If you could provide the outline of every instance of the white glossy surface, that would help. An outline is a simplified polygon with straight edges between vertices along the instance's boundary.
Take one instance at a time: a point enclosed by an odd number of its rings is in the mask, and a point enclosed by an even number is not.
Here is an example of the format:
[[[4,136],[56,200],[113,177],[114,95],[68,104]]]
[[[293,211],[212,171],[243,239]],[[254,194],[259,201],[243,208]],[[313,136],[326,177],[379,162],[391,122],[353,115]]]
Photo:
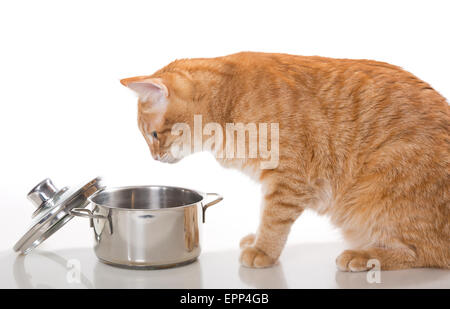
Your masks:
[[[132,270],[117,268],[103,264],[97,260],[91,248],[68,249],[49,251],[38,250],[26,256],[19,256],[12,251],[0,252],[0,288],[450,288],[450,271],[433,269],[416,269],[397,271],[381,272],[381,283],[368,283],[366,279],[367,273],[346,273],[337,271],[333,259],[344,247],[338,243],[311,243],[287,246],[278,266],[266,269],[251,269],[240,266],[237,261],[238,251],[234,250],[203,253],[197,262],[183,267],[161,270]],[[81,273],[79,283],[70,283],[67,277],[75,278],[72,265],[79,262]]]

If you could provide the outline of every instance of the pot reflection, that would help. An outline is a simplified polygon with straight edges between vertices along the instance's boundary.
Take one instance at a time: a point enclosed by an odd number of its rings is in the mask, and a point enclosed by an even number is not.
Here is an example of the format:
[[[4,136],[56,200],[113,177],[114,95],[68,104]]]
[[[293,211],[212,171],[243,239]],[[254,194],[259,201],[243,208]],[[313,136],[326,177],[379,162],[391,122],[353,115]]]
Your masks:
[[[94,267],[94,286],[97,288],[123,288],[127,289],[146,288],[168,288],[202,288],[202,280],[201,267],[200,263],[196,261],[188,265],[168,269],[154,270],[132,270],[110,266],[98,261]]]
[[[36,250],[32,255],[18,255],[14,261],[13,268],[13,273],[16,283],[19,288],[27,289],[36,288],[40,289],[45,288],[94,288],[92,283],[82,271],[81,269],[73,269],[72,267],[77,267],[78,258],[67,259],[57,254],[49,252],[41,252]],[[71,277],[71,271],[76,272],[75,277]],[[85,255],[86,251],[82,250],[81,254]],[[73,255],[80,257],[80,253]],[[47,271],[51,269],[51,274]]]
[[[184,229],[185,247],[188,252],[190,252],[199,247],[199,238],[198,217],[196,208],[189,207],[184,209]]]
[[[191,264],[170,269],[154,270],[133,270],[114,267],[104,264],[97,260],[91,248],[63,250],[53,252],[46,252],[38,250],[27,256],[12,254],[13,259],[13,276],[18,288],[202,288],[202,277],[201,264],[197,261]]]

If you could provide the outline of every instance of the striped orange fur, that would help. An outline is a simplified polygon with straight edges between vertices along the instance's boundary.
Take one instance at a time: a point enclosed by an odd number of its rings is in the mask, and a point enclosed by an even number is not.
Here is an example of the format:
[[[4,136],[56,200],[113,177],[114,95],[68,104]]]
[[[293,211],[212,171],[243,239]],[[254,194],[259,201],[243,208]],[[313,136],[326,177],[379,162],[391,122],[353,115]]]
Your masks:
[[[416,267],[450,268],[450,108],[445,99],[428,84],[397,66],[369,60],[354,60],[261,53],[244,52],[219,58],[177,60],[151,75],[129,78],[120,82],[139,93],[139,125],[155,159],[165,158],[176,137],[172,136],[170,128],[177,122],[192,124],[194,114],[202,114],[204,122],[231,123],[279,123],[280,133],[279,139],[280,151],[279,164],[275,169],[263,170],[258,168],[258,159],[218,159],[224,166],[239,168],[261,182],[264,196],[261,222],[257,232],[242,239],[241,264],[251,267],[266,267],[275,263],[279,257],[287,239],[291,226],[307,207],[331,218],[332,223],[341,228],[352,249],[342,253],[336,260],[338,268],[345,271],[363,271],[369,269],[368,260],[378,258],[382,269],[398,269]]]

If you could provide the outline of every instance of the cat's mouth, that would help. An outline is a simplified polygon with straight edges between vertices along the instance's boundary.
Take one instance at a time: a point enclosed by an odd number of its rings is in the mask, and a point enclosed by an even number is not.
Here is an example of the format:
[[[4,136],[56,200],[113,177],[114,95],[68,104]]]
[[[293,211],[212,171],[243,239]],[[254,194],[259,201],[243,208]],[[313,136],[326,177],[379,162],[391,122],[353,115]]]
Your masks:
[[[171,164],[179,162],[181,160],[180,158],[176,158],[169,154],[170,153],[166,153],[162,155],[162,156],[158,154],[155,158],[155,160],[165,163],[167,163]]]

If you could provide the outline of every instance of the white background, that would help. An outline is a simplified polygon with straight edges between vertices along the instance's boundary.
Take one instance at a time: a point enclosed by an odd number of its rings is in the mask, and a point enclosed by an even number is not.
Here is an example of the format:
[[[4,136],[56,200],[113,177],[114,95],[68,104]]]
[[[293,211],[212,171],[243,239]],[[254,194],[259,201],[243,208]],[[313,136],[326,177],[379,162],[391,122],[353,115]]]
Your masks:
[[[32,207],[25,197],[27,192],[44,177],[51,177],[57,186],[75,185],[98,175],[103,176],[108,185],[167,184],[224,194],[224,202],[208,209],[204,233],[204,251],[236,249],[240,238],[256,229],[259,216],[260,191],[258,185],[237,171],[225,170],[208,154],[196,154],[175,165],[169,165],[153,161],[136,124],[136,96],[119,84],[119,79],[130,76],[149,74],[177,58],[218,56],[246,50],[348,58],[366,58],[386,61],[403,67],[428,82],[445,96],[450,96],[448,73],[450,69],[449,31],[450,27],[448,1],[311,1],[307,4],[295,1],[40,1],[2,1],[0,5],[0,148],[0,211],[0,251],[9,250],[28,226]],[[308,212],[296,222],[289,239],[289,244],[304,242],[329,242],[340,238],[339,232],[331,227],[327,219]],[[86,220],[75,219],[43,245],[47,249],[90,246],[93,239]]]

